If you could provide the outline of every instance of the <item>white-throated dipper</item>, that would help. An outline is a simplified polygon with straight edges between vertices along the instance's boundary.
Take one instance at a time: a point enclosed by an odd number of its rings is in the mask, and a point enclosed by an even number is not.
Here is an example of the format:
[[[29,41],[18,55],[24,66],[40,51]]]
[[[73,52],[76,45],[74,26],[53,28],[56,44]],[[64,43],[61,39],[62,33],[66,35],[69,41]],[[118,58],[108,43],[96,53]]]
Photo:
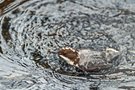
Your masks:
[[[63,59],[69,64],[79,68],[80,69],[84,71],[98,71],[104,69],[106,69],[112,66],[112,60],[117,59],[115,58],[119,56],[119,51],[116,50],[112,48],[106,48],[106,49],[102,51],[98,51],[90,49],[82,49],[76,50],[72,48],[68,47],[64,47],[66,48],[62,48],[58,51],[58,55]]]

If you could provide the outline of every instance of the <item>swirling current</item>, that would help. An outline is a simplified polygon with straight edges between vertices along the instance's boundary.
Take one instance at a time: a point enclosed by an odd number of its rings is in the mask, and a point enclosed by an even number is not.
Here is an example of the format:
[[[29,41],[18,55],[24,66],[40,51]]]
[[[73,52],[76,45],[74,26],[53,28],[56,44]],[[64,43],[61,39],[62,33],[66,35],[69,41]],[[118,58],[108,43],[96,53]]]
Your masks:
[[[135,0],[18,0],[2,0],[0,3],[0,89],[3,90],[135,90],[135,26]],[[84,48],[91,48],[95,50],[102,50],[108,47],[115,48],[121,52],[120,56],[117,61],[114,65],[112,69],[106,70],[102,70],[99,72],[93,72],[85,73],[81,71],[74,67],[67,64],[58,57],[57,53],[59,49],[66,46],[79,49]]]

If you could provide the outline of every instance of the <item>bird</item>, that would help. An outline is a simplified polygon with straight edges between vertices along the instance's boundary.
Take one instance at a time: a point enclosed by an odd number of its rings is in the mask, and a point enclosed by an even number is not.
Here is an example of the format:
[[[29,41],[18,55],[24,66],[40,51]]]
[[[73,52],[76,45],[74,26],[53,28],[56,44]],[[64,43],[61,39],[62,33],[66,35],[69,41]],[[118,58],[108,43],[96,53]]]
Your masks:
[[[92,71],[98,71],[112,67],[113,65],[112,61],[114,60],[115,61],[118,57],[120,54],[121,53],[117,50],[112,48],[108,48],[108,47],[104,50],[99,51],[91,49],[74,49],[70,47],[62,47],[64,48],[60,48],[58,52],[58,56],[64,60],[70,65],[74,66],[82,70],[83,71],[91,72]]]

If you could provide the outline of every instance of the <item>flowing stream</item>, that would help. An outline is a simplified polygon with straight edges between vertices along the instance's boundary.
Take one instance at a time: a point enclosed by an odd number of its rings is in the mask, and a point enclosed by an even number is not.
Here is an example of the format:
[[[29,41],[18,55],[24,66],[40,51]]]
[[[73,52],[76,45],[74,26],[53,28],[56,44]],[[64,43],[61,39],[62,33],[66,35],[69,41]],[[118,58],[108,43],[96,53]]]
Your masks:
[[[135,6],[135,0],[1,0],[0,3],[0,89],[3,90],[135,90]],[[115,48],[121,52],[120,56],[112,69],[106,70],[102,70],[99,72],[93,72],[85,73],[72,66],[71,66],[66,63],[60,58],[58,57],[57,53],[59,49],[66,46],[78,49],[85,48],[91,48],[95,50],[102,50],[108,47]]]

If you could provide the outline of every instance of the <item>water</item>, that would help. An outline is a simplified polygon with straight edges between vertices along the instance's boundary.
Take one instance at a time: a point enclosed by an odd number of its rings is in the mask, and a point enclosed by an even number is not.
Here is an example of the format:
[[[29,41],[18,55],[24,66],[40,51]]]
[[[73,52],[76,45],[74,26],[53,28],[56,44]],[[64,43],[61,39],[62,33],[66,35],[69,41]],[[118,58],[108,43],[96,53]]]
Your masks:
[[[2,0],[0,6],[0,10],[1,14],[0,19],[0,79],[0,89],[5,90],[64,90],[62,89],[69,90],[134,90],[135,88],[135,49],[135,7],[134,9],[135,1],[133,0],[70,0],[25,0],[16,0],[6,1]],[[57,54],[58,49],[66,46],[77,48],[91,48],[97,50],[101,50],[107,47],[111,47],[120,50],[121,54],[118,60],[114,65],[113,69],[105,71],[98,72],[84,73],[76,68],[68,65],[59,58]]]

